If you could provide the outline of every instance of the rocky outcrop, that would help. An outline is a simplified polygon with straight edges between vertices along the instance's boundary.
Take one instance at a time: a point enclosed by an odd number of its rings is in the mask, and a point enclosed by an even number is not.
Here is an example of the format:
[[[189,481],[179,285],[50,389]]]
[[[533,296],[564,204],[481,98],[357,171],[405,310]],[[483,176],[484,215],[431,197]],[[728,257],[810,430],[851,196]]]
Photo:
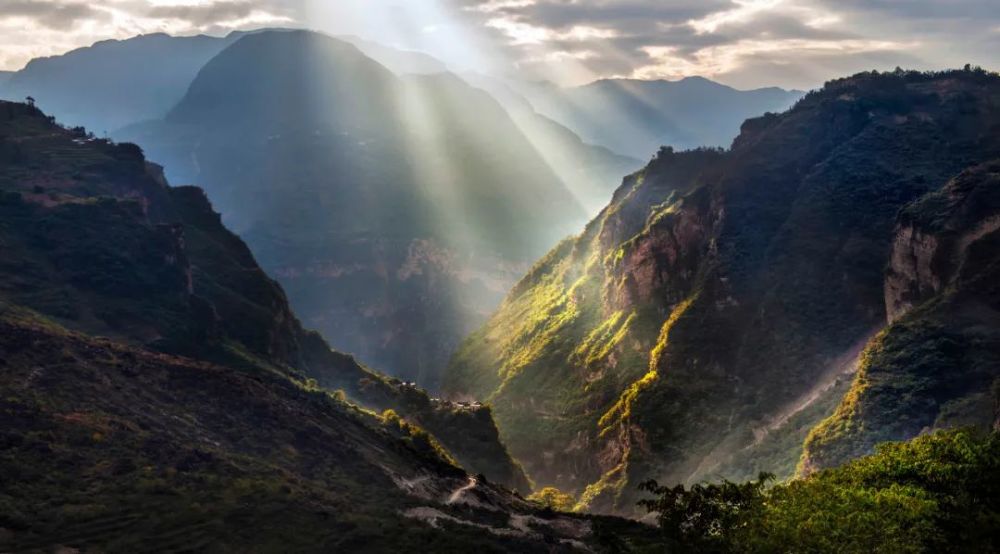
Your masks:
[[[922,199],[903,212],[896,231],[887,271],[885,290],[887,316],[890,324],[912,309],[938,294],[958,277],[968,258],[970,245],[1000,229],[1000,213],[992,213],[998,209],[989,195],[990,183],[996,179],[996,162],[991,162],[963,173],[941,190]]]
[[[939,248],[938,237],[927,235],[911,226],[906,226],[897,230],[893,245],[886,277],[885,296],[887,319],[890,324],[919,304],[938,293],[943,286],[942,277],[935,274],[933,267],[935,258]]]
[[[708,246],[708,238],[715,224],[712,220],[712,210],[702,210],[692,199],[675,203],[650,214],[648,223],[642,231],[610,252],[603,255],[613,257],[612,267],[606,280],[606,296],[613,307],[627,311],[655,300],[673,304],[680,302],[691,289],[699,263],[706,257]]]

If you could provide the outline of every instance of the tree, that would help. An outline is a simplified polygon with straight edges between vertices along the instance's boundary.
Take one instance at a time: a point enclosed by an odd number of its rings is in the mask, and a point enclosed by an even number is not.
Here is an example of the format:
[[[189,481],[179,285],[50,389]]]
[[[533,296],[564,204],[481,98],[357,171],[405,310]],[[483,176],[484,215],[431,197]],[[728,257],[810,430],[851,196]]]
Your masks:
[[[36,99],[31,96],[27,96],[26,99],[27,104],[31,107],[35,107]]]
[[[572,495],[565,493],[554,487],[546,487],[526,497],[529,501],[533,501],[553,510],[565,512],[572,511],[576,503],[575,499]]]
[[[640,500],[639,506],[655,514],[669,551],[694,552],[729,552],[735,550],[763,513],[766,484],[775,478],[771,473],[761,473],[756,481],[737,483],[726,480],[719,484],[699,484],[687,489],[682,485],[671,487],[660,486],[655,480],[641,483],[639,488],[656,496],[652,499]]]

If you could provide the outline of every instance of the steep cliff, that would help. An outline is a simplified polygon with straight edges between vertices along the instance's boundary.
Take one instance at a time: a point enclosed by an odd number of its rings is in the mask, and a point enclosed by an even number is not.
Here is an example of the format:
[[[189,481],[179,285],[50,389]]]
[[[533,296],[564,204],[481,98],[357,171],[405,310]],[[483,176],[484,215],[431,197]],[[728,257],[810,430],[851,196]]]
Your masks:
[[[858,351],[886,322],[884,270],[892,249],[894,220],[899,209],[944,185],[953,176],[971,164],[993,159],[1000,145],[999,79],[990,73],[970,72],[863,74],[831,82],[784,112],[746,121],[731,149],[679,152],[666,149],[643,170],[627,178],[608,207],[579,235],[560,244],[522,279],[487,325],[470,337],[450,363],[445,392],[490,400],[504,440],[539,485],[555,485],[578,494],[581,508],[631,511],[638,480],[653,477],[668,483],[696,481],[709,476],[745,476],[763,458],[786,477],[793,472],[808,430],[832,411],[848,385]]]

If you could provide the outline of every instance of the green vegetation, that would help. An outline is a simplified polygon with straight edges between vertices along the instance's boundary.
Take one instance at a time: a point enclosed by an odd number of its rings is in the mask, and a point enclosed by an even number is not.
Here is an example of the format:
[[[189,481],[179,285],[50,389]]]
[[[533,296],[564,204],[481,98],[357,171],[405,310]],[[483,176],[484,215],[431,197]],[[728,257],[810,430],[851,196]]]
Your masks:
[[[568,512],[572,511],[577,502],[572,495],[566,494],[554,487],[545,487],[529,495],[526,500],[538,503],[545,507],[558,511]]]
[[[741,484],[727,482],[690,487],[661,487],[652,481],[642,487],[656,497],[641,502],[642,507],[656,514],[667,552],[838,552],[847,553],[892,552],[996,552],[1000,545],[1000,434],[961,429],[922,436],[909,442],[880,444],[875,454],[852,461],[841,467],[820,472],[803,479],[768,487],[769,475]]]

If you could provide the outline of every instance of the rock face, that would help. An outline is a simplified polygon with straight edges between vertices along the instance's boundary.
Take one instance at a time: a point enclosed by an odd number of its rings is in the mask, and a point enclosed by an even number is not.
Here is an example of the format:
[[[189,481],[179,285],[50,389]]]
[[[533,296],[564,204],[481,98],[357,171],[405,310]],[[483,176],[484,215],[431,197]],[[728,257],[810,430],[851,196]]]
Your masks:
[[[890,323],[898,319],[912,308],[940,291],[943,283],[940,276],[936,275],[932,265],[940,244],[935,236],[929,236],[909,226],[898,229],[892,249],[885,287],[886,307],[887,316]]]
[[[790,111],[747,121],[730,150],[663,151],[643,170],[625,179],[609,206],[580,235],[557,246],[516,285],[490,322],[470,337],[450,363],[444,391],[490,400],[503,438],[538,485],[554,485],[579,495],[581,508],[631,512],[637,483],[652,476],[662,483],[690,482],[713,476],[745,478],[760,470],[792,475],[810,429],[830,414],[850,387],[851,372],[865,373],[865,358],[855,361],[864,344],[893,317],[949,286],[961,250],[982,240],[945,239],[921,226],[894,228],[900,209],[940,189],[966,167],[992,159],[1000,147],[1000,112],[992,100],[1000,89],[998,77],[981,72],[863,74],[832,82],[805,97]],[[872,408],[893,414],[894,396]],[[982,380],[959,378],[969,390],[981,390]],[[921,430],[908,425],[893,437],[903,438]]]
[[[172,181],[203,185],[229,226],[245,238],[264,268],[281,280],[297,313],[312,327],[365,362],[432,389],[457,342],[481,322],[534,259],[584,222],[587,213],[495,99],[451,75],[398,77],[350,45],[323,35],[305,32],[264,32],[244,37],[206,64],[186,95],[164,120],[134,127],[124,134],[166,165]]]
[[[498,440],[489,409],[470,410],[432,400],[424,391],[366,369],[351,357],[332,350],[318,334],[305,330],[291,309],[281,287],[260,268],[244,242],[226,228],[200,188],[168,186],[159,167],[146,162],[141,151],[133,145],[89,139],[86,134],[57,127],[43,113],[22,104],[0,103],[0,212],[4,224],[0,231],[5,254],[0,262],[0,297],[5,303],[36,312],[78,332],[109,337],[158,352],[189,357],[226,366],[275,373],[297,381],[312,379],[331,390],[342,389],[352,401],[379,411],[390,409],[430,432],[466,470],[525,493],[530,487],[523,473]]]
[[[915,203],[902,213],[891,252],[885,287],[886,307],[889,323],[894,322],[914,308],[942,292],[944,288],[954,284],[970,253],[969,247],[1000,229],[1000,213],[996,213],[997,203],[991,196],[996,178],[995,164],[986,164],[961,174],[942,191],[931,194]]]

